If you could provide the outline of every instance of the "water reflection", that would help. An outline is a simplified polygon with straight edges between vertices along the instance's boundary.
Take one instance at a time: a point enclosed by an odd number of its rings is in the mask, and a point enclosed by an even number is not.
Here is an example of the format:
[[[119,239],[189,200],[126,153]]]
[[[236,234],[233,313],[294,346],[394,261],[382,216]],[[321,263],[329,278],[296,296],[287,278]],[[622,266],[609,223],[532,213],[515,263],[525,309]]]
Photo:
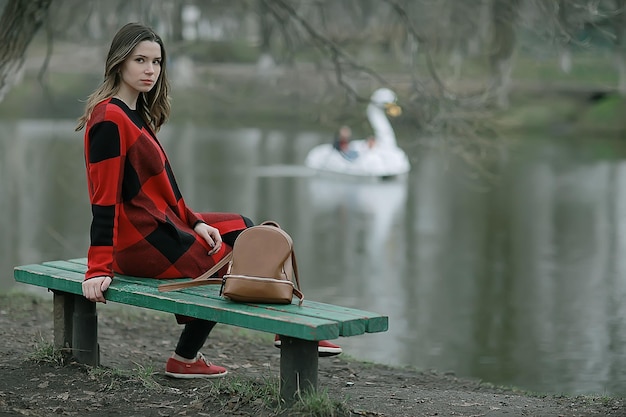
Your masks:
[[[80,138],[67,133],[73,131],[73,123],[68,122],[32,120],[19,123],[0,124],[0,210],[3,214],[0,218],[2,234],[0,241],[0,289],[6,289],[12,282],[12,266],[16,264],[51,259],[61,255],[72,256],[83,255],[86,242],[84,232],[89,227],[84,213],[89,213],[88,201],[85,195],[84,168]]]
[[[360,182],[330,177],[311,177],[308,182],[309,199],[313,214],[302,222],[309,225],[309,246],[304,248],[306,254],[313,254],[305,259],[306,270],[315,272],[314,279],[324,281],[322,286],[316,285],[315,298],[353,307],[388,313],[395,318],[402,317],[405,307],[403,294],[405,290],[404,257],[403,249],[405,244],[402,226],[407,196],[407,183],[403,181],[375,182]],[[390,357],[398,358],[403,346],[387,343],[384,337],[364,336],[353,340],[341,341],[356,355],[366,354],[372,360],[388,361]],[[395,335],[405,334],[401,320],[393,320],[390,326]]]
[[[626,387],[624,346],[626,342],[626,265],[626,162],[599,160],[580,150],[593,144],[570,145],[547,140],[531,142],[501,162],[499,184],[483,190],[465,178],[461,164],[435,152],[423,152],[406,182],[359,183],[321,177],[301,166],[308,150],[327,139],[327,134],[286,129],[265,130],[253,128],[211,129],[204,126],[171,123],[160,134],[173,166],[181,189],[189,205],[199,211],[238,211],[256,220],[276,220],[293,236],[306,298],[386,313],[390,318],[389,332],[339,340],[350,354],[360,358],[394,364],[454,371],[458,374],[539,391],[625,395]],[[86,192],[81,135],[73,133],[73,121],[29,120],[0,124],[0,234],[0,291],[13,287],[12,266],[46,260],[85,256],[88,241],[89,209]]]

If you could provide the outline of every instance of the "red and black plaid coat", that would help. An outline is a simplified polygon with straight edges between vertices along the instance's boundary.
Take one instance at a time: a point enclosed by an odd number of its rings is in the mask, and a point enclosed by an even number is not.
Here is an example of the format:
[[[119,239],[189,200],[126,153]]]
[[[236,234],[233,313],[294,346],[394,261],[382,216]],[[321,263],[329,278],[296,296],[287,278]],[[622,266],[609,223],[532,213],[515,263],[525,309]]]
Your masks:
[[[246,228],[241,215],[228,213],[195,213],[187,207],[177,185],[166,154],[155,136],[142,120],[138,113],[130,109],[120,100],[113,98],[99,103],[95,108],[85,130],[85,155],[89,193],[93,217],[91,228],[91,243],[88,253],[88,269],[84,279],[116,273],[142,277],[169,278],[195,277],[206,271],[230,249],[224,244],[220,252],[212,256],[208,255],[209,245],[192,230],[198,221],[203,221],[219,229],[221,234]]]

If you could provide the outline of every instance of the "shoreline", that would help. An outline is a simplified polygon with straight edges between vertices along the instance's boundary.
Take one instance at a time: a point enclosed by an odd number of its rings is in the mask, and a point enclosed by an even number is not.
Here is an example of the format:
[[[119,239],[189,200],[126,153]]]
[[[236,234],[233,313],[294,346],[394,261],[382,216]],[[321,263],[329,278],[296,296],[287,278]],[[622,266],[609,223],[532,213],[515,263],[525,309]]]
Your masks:
[[[121,415],[153,416],[177,414],[157,405],[175,403],[177,409],[194,410],[216,416],[255,414],[260,417],[279,415],[296,415],[284,409],[279,413],[263,404],[263,397],[243,399],[241,393],[233,392],[232,384],[255,386],[277,380],[280,353],[271,343],[271,335],[225,326],[217,326],[203,350],[211,360],[227,367],[230,375],[220,381],[170,379],[163,375],[163,364],[173,347],[180,329],[170,315],[149,310],[112,304],[99,306],[99,336],[102,365],[97,372],[84,366],[70,363],[61,365],[44,361],[38,362],[32,357],[52,342],[52,304],[46,297],[15,291],[0,296],[0,371],[4,377],[0,380],[0,415],[12,415],[28,410],[25,415],[48,416],[54,410],[62,410],[63,414],[99,417],[112,415],[117,410],[126,410]],[[499,387],[485,382],[457,377],[451,374],[360,361],[345,354],[332,358],[320,358],[318,391],[337,404],[334,415],[360,416],[539,416],[543,417],[626,416],[626,402],[623,398],[602,396],[567,396],[527,392],[513,387]],[[107,400],[85,405],[85,393],[98,393],[97,398]],[[236,413],[227,405],[235,403]]]

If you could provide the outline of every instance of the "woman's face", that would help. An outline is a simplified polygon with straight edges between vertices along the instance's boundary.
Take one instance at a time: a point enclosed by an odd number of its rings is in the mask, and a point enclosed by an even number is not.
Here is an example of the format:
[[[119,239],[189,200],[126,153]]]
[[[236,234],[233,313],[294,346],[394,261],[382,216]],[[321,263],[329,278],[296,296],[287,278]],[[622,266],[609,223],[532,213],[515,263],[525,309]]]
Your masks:
[[[161,72],[161,48],[158,43],[150,41],[141,41],[134,49],[121,66],[121,79],[120,92],[136,95],[142,92],[149,92],[154,86]]]

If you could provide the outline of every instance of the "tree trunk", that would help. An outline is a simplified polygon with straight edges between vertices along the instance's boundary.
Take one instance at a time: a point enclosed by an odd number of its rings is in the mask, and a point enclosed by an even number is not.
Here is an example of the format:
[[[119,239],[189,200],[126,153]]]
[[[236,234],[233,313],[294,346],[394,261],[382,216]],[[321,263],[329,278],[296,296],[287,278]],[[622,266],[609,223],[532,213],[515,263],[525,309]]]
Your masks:
[[[568,20],[568,16],[569,10],[567,4],[567,0],[559,0],[558,5],[557,21],[561,31],[563,31],[565,36],[565,40],[562,45],[559,42],[559,67],[564,73],[569,74],[572,68],[572,55],[570,50],[571,38]]]
[[[515,24],[520,0],[493,0],[492,7],[492,34],[489,55],[491,74],[491,91],[495,94],[498,107],[503,108],[508,107],[508,96],[510,84],[510,75],[512,64],[512,58],[516,43]]]
[[[19,81],[25,59],[25,52],[35,34],[47,17],[50,4],[52,0],[9,0],[0,19],[0,103],[8,91]]]
[[[273,32],[274,25],[276,24],[273,20],[268,5],[265,0],[259,0],[257,12],[258,13],[259,47],[261,54],[266,54],[271,55],[271,39]]]
[[[183,13],[184,3],[182,2],[175,2],[173,6],[174,10],[172,18],[172,27],[171,40],[177,43],[183,41],[183,16],[182,18]]]
[[[618,12],[613,19],[613,25],[615,29],[615,36],[614,55],[618,72],[618,92],[622,97],[626,97],[626,16],[626,0],[618,0],[616,3]]]

